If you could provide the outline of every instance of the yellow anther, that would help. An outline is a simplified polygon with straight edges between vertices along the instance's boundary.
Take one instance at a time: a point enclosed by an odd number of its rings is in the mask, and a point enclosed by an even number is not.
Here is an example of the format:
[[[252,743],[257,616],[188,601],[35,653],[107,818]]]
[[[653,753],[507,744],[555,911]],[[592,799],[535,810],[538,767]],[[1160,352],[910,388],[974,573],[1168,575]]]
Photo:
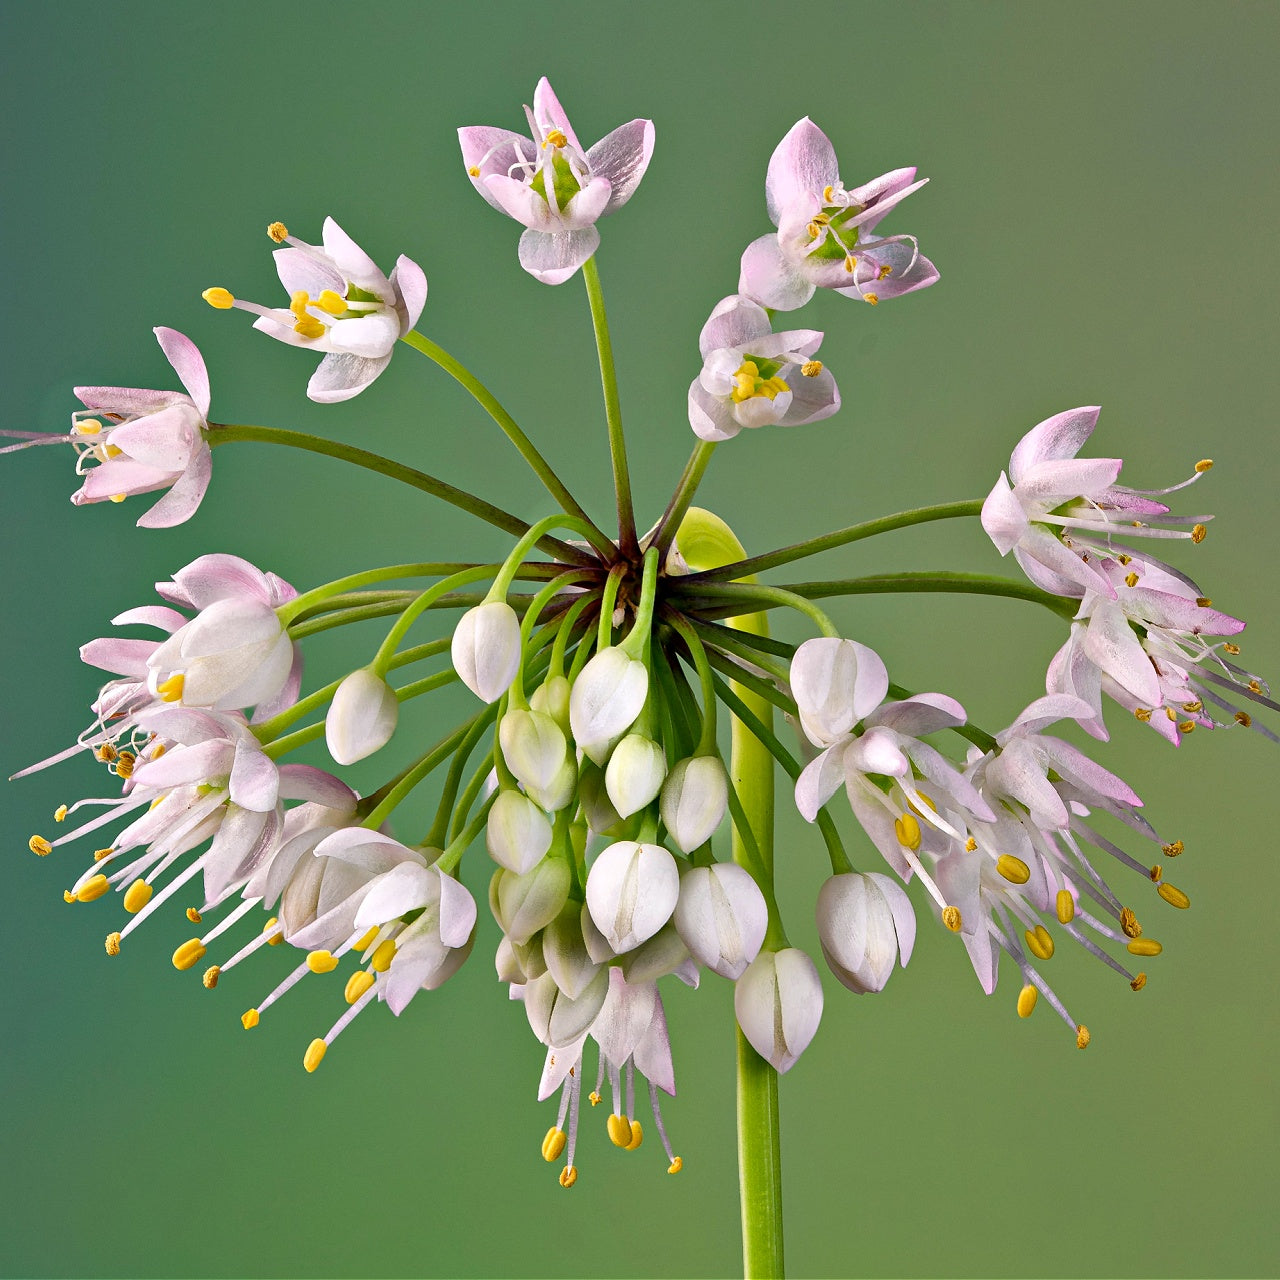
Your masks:
[[[75,895],[69,890],[64,890],[64,902],[68,904],[74,903],[76,900]]]
[[[1012,855],[1002,854],[997,858],[996,868],[999,874],[1008,881],[1015,884],[1026,884],[1030,878],[1030,869],[1024,861]]]
[[[1134,714],[1139,721],[1146,723],[1150,721],[1153,713],[1151,709],[1143,708],[1140,707],[1135,709]]]
[[[307,309],[310,304],[310,294],[304,290],[292,291],[289,309],[298,319],[303,319],[307,314]]]
[[[344,998],[348,1004],[354,1004],[375,982],[374,975],[364,970],[359,970],[351,975],[344,989]]]
[[[1197,473],[1201,473],[1209,471],[1213,467],[1214,463],[1212,459],[1206,459],[1201,460],[1196,463],[1194,468]]]
[[[602,1100],[602,1096],[596,1091],[593,1089],[589,1095],[589,1101],[592,1107],[597,1106]]]
[[[1188,719],[1179,723],[1178,728],[1179,732],[1184,735],[1191,733],[1196,727],[1196,721]]]
[[[677,1174],[683,1170],[683,1162],[681,1157],[676,1155],[668,1167],[667,1173],[671,1175]]]
[[[67,805],[62,804],[54,811],[54,821],[59,823],[64,822],[69,810]]]
[[[630,1138],[625,1147],[625,1149],[629,1151],[637,1149],[642,1144],[643,1138],[643,1131],[641,1123],[637,1120],[630,1120]]]
[[[115,771],[120,778],[127,780],[133,775],[136,759],[132,752],[122,751],[118,753],[114,763]]]
[[[105,951],[108,956],[115,956],[120,953],[121,941],[121,934],[118,932],[113,932],[108,934],[105,940]]]
[[[1203,710],[1203,702],[1196,700],[1182,704],[1183,710],[1192,713],[1197,713]]]
[[[544,1160],[550,1163],[557,1161],[564,1149],[568,1138],[563,1130],[553,1126],[548,1131],[542,1142],[541,1150]]]
[[[214,965],[207,969],[202,976],[202,980],[203,986],[207,989],[213,989],[217,986],[221,970],[220,966]]]
[[[387,971],[391,964],[397,949],[395,941],[391,939],[385,939],[375,950],[370,962],[372,969],[379,973]]]
[[[233,295],[226,288],[212,287],[203,291],[201,296],[208,304],[216,309],[229,309],[233,307],[235,300]]]
[[[1145,972],[1139,972],[1130,983],[1131,989],[1135,992],[1141,991],[1147,983],[1147,976]]]
[[[1241,651],[1240,646],[1233,643],[1224,643],[1223,648],[1226,653],[1231,656],[1238,656]],[[1259,692],[1258,688],[1255,687],[1256,681],[1250,685],[1254,692]]]
[[[857,263],[857,258],[853,255],[847,255],[844,261],[844,268],[846,272],[851,274],[856,271]]]
[[[615,1146],[626,1149],[631,1139],[631,1130],[630,1121],[626,1117],[613,1113],[608,1117],[607,1124],[608,1136]]]
[[[275,946],[283,942],[283,935],[282,931],[278,931],[279,920],[273,916],[267,921],[262,930],[263,933],[272,933],[275,931],[273,936],[268,938],[268,945]]]
[[[927,794],[922,791],[917,791],[917,797],[922,803],[926,807],[933,813],[937,814],[937,807],[934,801]],[[916,804],[909,802],[912,810],[918,814],[924,813]]]
[[[306,339],[315,339],[321,337],[326,331],[326,327],[318,320],[308,315],[298,321],[293,327],[295,333]]]
[[[121,503],[125,501],[128,495],[122,493],[110,495],[108,500],[114,503]]]
[[[959,908],[953,905],[948,905],[942,912],[942,920],[947,929],[954,933],[960,931],[962,926],[962,917]]]
[[[103,429],[103,425],[98,419],[87,419],[79,422],[73,427],[73,433],[83,435],[95,435],[100,433]]]
[[[977,848],[977,842],[971,835],[966,839],[964,847],[966,852],[974,852]]]
[[[1080,1024],[1077,1028],[1076,1042],[1078,1050],[1087,1048],[1091,1041],[1091,1035],[1086,1025]]]
[[[305,1052],[303,1065],[308,1073],[314,1072],[324,1058],[328,1046],[322,1038],[314,1038]]]
[[[1157,863],[1152,866],[1149,872],[1149,876],[1152,881],[1158,885],[1160,883],[1162,875],[1162,865]]]
[[[801,372],[803,376],[812,378],[816,376],[822,371],[824,366],[820,360],[812,359],[803,363],[801,367]]]
[[[894,828],[899,844],[914,851],[919,849],[921,842],[921,831],[918,820],[911,813],[905,813],[895,821]]]
[[[342,315],[347,309],[347,300],[332,290],[325,289],[320,294],[313,304],[327,313],[336,316]]]
[[[885,264],[879,267],[877,275],[877,280],[882,280],[888,278],[892,273],[892,266]]]
[[[545,139],[544,146],[550,145],[558,148],[562,148],[568,145],[568,139],[566,134],[562,131],[558,129],[552,129],[547,134]]]
[[[118,752],[112,743],[105,743],[94,749],[94,756],[99,762],[106,763],[111,763],[116,759]]]
[[[1038,989],[1033,985],[1028,984],[1023,987],[1019,994],[1016,1007],[1018,1016],[1024,1018],[1029,1017],[1034,1009],[1038,999]]]
[[[110,856],[115,852],[111,847],[95,850],[94,855],[94,861],[100,861]]]
[[[49,855],[52,851],[52,843],[40,835],[32,835],[29,840],[29,848],[31,852],[38,856],[43,857]]]
[[[1164,855],[1170,858],[1176,857],[1183,853],[1185,848],[1184,844],[1180,839],[1173,842],[1162,845],[1162,851]]]
[[[186,970],[192,968],[206,953],[206,948],[197,937],[189,940],[176,949],[172,957],[172,963],[177,970]]]
[[[242,1026],[247,1030],[255,1027],[259,1024],[260,1018],[259,1011],[255,1008],[251,1008],[244,1013],[241,1017]]]
[[[97,874],[84,883],[76,893],[76,899],[80,902],[89,902],[101,897],[109,891],[110,884],[106,876],[102,874]]]
[[[822,197],[824,205],[831,205],[834,197],[834,187],[830,185],[826,185],[823,190]]]
[[[363,952],[371,947],[379,932],[379,926],[374,926],[367,931],[354,945],[353,950],[357,952]]]
[[[1143,931],[1132,908],[1124,907],[1121,911],[1119,919],[1121,931],[1129,938],[1140,938]]]
[[[1070,891],[1063,889],[1058,891],[1055,904],[1057,917],[1060,923],[1067,924],[1074,920],[1075,910],[1075,901]]]
[[[143,879],[138,879],[133,882],[126,891],[123,897],[123,906],[127,913],[134,914],[141,910],[150,901],[154,888]]]
[[[1044,925],[1037,925],[1034,930],[1024,930],[1024,939],[1028,949],[1036,958],[1046,961],[1054,956],[1055,946],[1053,938]]]
[[[1196,597],[1196,603],[1199,608],[1208,608],[1212,606],[1212,599],[1208,597]]]
[[[1121,554],[1116,557],[1118,561],[1122,566],[1126,566],[1132,562],[1132,556],[1125,554]]]
[[[1207,535],[1207,527],[1203,524],[1197,524],[1193,526],[1191,534],[1191,540],[1197,544],[1202,543]]]
[[[1234,721],[1243,727],[1250,727],[1252,724],[1252,718],[1249,713],[1242,711],[1237,711],[1234,715]]]
[[[1176,713],[1172,707],[1165,707],[1166,718],[1171,722],[1177,722],[1177,717]]]
[[[472,178],[477,178],[481,175],[481,170],[479,166],[470,166],[467,171]]]
[[[124,450],[116,445],[108,443],[101,446],[102,451],[107,459],[123,456]]]
[[[1136,571],[1132,571],[1128,574],[1127,574],[1124,580],[1127,586],[1135,588],[1139,581],[1139,576]]]
[[[194,907],[190,907],[186,909],[186,918],[192,923],[202,923],[202,914]]]
[[[1190,899],[1185,893],[1169,883],[1165,882],[1158,885],[1158,893],[1160,897],[1174,907],[1181,909],[1187,909],[1190,905]]]
[[[1151,957],[1159,955],[1163,950],[1162,946],[1158,941],[1145,937],[1132,939],[1127,945],[1127,949],[1132,955]]]
[[[558,1179],[560,1186],[566,1189],[570,1188],[575,1185],[578,1177],[577,1170],[575,1166],[570,1165],[565,1167],[561,1172]]]
[[[325,949],[320,949],[309,952],[306,958],[307,967],[313,974],[318,974],[330,972],[336,968],[339,962],[338,958],[333,956],[331,952]]]
[[[181,673],[177,673],[157,685],[156,689],[162,701],[171,703],[180,702],[182,695],[186,677]]]
[[[878,304],[879,300],[878,296],[874,293],[867,293],[862,296],[866,302],[874,306]]]
[[[279,221],[272,221],[267,228],[267,234],[275,243],[283,243],[288,237],[288,231],[286,225]]]
[[[813,217],[811,225],[821,227],[825,227],[829,225],[831,220],[829,215],[824,212],[820,212]]]

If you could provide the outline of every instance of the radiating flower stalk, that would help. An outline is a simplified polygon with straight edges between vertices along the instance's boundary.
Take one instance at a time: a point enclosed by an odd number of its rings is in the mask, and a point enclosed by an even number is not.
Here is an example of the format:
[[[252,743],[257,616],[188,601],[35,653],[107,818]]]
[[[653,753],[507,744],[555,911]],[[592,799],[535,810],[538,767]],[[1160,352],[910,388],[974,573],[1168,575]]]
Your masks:
[[[749,558],[723,519],[692,504],[718,444],[748,430],[814,423],[841,409],[836,377],[817,357],[824,334],[776,323],[822,288],[872,306],[936,283],[939,274],[908,233],[881,234],[880,223],[923,184],[906,168],[847,188],[828,138],[807,118],[788,131],[767,165],[766,209],[776,229],[744,248],[738,291],[713,304],[689,359],[688,422],[698,440],[669,503],[646,533],[636,521],[597,251],[599,220],[633,198],[654,149],[653,123],[636,119],[584,149],[545,78],[526,111],[528,134],[482,126],[460,129],[464,173],[487,203],[521,223],[519,264],[542,283],[561,285],[582,269],[597,340],[618,527],[595,521],[493,393],[417,326],[427,301],[426,274],[404,255],[389,276],[330,218],[315,246],[275,222],[268,228],[287,305],[262,307],[215,285],[203,294],[214,308],[250,311],[260,332],[323,356],[307,394],[328,403],[366,392],[404,342],[463,385],[523,457],[559,509],[530,522],[412,466],[295,431],[213,421],[208,373],[194,342],[169,328],[155,331],[186,391],[84,387],[68,434],[20,433],[18,448],[64,442],[76,455],[77,504],[162,492],[139,525],[171,525],[196,515],[218,446],[250,440],[318,452],[372,470],[467,511],[512,537],[504,560],[392,563],[300,590],[234,555],[204,554],[112,620],[122,633],[88,641],[80,656],[109,675],[74,745],[23,773],[87,752],[107,771],[100,794],[62,806],[29,845],[41,857],[71,843],[85,851],[64,895],[69,904],[114,896],[104,950],[125,957],[131,934],[157,914],[174,937],[173,965],[239,991],[249,1030],[299,981],[331,983],[333,1023],[303,1049],[311,1073],[357,1015],[379,1003],[399,1016],[419,992],[437,989],[472,956],[483,889],[500,935],[493,964],[546,1052],[537,1097],[558,1100],[540,1150],[568,1189],[601,1157],[600,1137],[625,1151],[658,1147],[668,1174],[697,1159],[665,1125],[659,1098],[677,1087],[662,988],[712,975],[731,984],[737,1021],[744,1264],[748,1275],[782,1274],[778,1077],[802,1059],[825,1010],[816,961],[789,937],[774,890],[774,774],[786,773],[798,813],[819,829],[812,854],[831,866],[814,895],[818,948],[837,981],[856,994],[878,993],[911,956],[920,922],[962,943],[985,993],[994,991],[1002,955],[1016,975],[1019,1018],[1044,1003],[1083,1049],[1082,998],[1051,981],[1056,948],[1076,944],[1138,992],[1161,946],[1138,919],[1190,900],[1165,874],[1184,846],[1158,831],[1125,781],[1058,734],[1064,722],[1106,741],[1108,702],[1180,745],[1194,731],[1247,728],[1276,739],[1254,712],[1277,709],[1263,680],[1238,662],[1241,621],[1218,610],[1192,578],[1146,551],[1155,538],[1193,553],[1211,517],[1176,514],[1161,500],[1207,474],[1207,458],[1180,484],[1152,492],[1119,485],[1120,459],[1082,458],[1099,410],[1070,409],[1029,430],[987,497],[885,515]],[[898,687],[880,654],[838,630],[817,599],[897,590],[1008,596],[1047,607],[1070,625],[1041,695],[995,734],[974,726],[953,696]],[[944,569],[766,585],[759,574],[911,524],[975,518],[1030,581]],[[303,681],[305,640],[320,631],[381,620],[384,632],[362,665],[315,689]],[[475,697],[470,713],[425,744],[399,725],[400,706],[457,681]],[[359,796],[340,770],[381,752],[390,763],[384,785]],[[426,832],[407,824],[399,806],[432,781],[437,808]],[[282,944],[296,960],[281,983],[254,977],[258,951]],[[770,614],[794,611],[811,637],[796,645],[770,635]],[[322,741],[334,769],[297,762],[294,752]],[[841,833],[842,790],[863,841],[848,849]],[[584,1102],[607,1118],[582,1132]]]

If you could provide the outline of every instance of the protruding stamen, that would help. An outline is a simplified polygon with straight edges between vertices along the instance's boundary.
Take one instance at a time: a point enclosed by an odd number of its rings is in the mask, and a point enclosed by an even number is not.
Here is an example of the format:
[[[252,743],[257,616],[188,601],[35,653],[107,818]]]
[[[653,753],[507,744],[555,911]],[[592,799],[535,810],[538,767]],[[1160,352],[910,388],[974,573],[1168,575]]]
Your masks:
[[[279,923],[278,918],[273,916],[266,923],[263,927],[262,933],[272,935],[267,938],[267,945],[275,946],[283,942],[283,931],[279,929]]]
[[[373,974],[365,970],[358,970],[348,979],[344,991],[344,998],[347,1004],[353,1004],[373,985],[376,980]]]
[[[873,306],[878,305],[879,299],[875,293],[866,293],[862,295],[865,301]]]
[[[64,903],[71,904],[76,901],[75,895],[69,890],[64,890]]]
[[[1205,458],[1197,462],[1194,469],[1197,473],[1203,473],[1208,471],[1213,468],[1214,463],[1212,459]]]
[[[109,891],[110,883],[107,877],[102,874],[96,874],[79,887],[75,894],[76,900],[80,902],[89,902],[99,898]]]
[[[1131,908],[1126,907],[1121,910],[1119,921],[1121,930],[1129,939],[1136,939],[1142,936],[1142,928]]]
[[[1147,983],[1147,976],[1145,972],[1139,972],[1130,982],[1131,989],[1135,992],[1141,991]]]
[[[621,1148],[626,1149],[631,1139],[631,1126],[628,1118],[616,1113],[611,1113],[607,1120],[607,1133],[612,1143]]]
[[[467,171],[472,178],[477,178],[481,175],[481,170],[479,166],[470,166]]]
[[[126,891],[123,897],[123,905],[126,912],[134,914],[147,904],[153,894],[153,887],[144,880],[138,879],[133,882]]]
[[[54,821],[59,823],[64,822],[69,810],[67,804],[62,804],[54,811]]]
[[[315,974],[329,973],[338,967],[339,959],[326,949],[310,951],[306,958],[307,965],[311,972]]]
[[[306,339],[312,340],[322,337],[326,331],[325,325],[313,317],[307,315],[296,322],[293,327],[295,333]]]
[[[1151,709],[1139,707],[1134,709],[1134,714],[1135,718],[1142,722],[1146,723],[1150,721],[1153,713]]]
[[[1055,944],[1052,936],[1043,925],[1037,925],[1034,930],[1027,930],[1023,933],[1028,950],[1040,960],[1049,960],[1055,953]]]
[[[561,1172],[558,1180],[560,1186],[567,1189],[575,1185],[578,1176],[576,1167],[572,1165],[567,1165]]]
[[[198,938],[193,938],[184,943],[174,951],[172,958],[172,962],[175,968],[182,971],[192,968],[206,953],[206,949]]]
[[[208,304],[216,309],[230,309],[234,306],[235,300],[234,295],[224,288],[218,287],[211,287],[203,291],[201,296]]]
[[[942,910],[942,920],[947,929],[955,933],[960,931],[962,926],[962,919],[960,909],[952,904]]]
[[[1158,885],[1157,890],[1159,896],[1171,905],[1180,909],[1187,909],[1190,905],[1190,899],[1185,893],[1167,882],[1163,882]]]
[[[203,986],[207,989],[212,989],[216,988],[221,971],[219,966],[213,965],[205,971],[202,977]]]
[[[642,1143],[643,1139],[643,1131],[641,1123],[637,1120],[632,1119],[630,1122],[630,1136],[628,1141],[625,1145],[624,1149],[629,1151],[637,1149]]]
[[[1057,892],[1055,904],[1057,917],[1060,923],[1067,924],[1073,920],[1075,915],[1075,901],[1069,890],[1063,889]]]
[[[1136,587],[1139,581],[1139,576],[1137,572],[1132,571],[1128,574],[1127,574],[1124,580],[1127,586],[1131,587]]]
[[[1012,855],[1002,854],[997,858],[996,868],[999,874],[1009,882],[1020,885],[1028,883],[1030,876],[1030,869],[1024,861]]]
[[[1247,728],[1252,725],[1252,718],[1250,714],[1242,710],[1235,712],[1233,718],[1237,724]]]
[[[1076,1042],[1077,1048],[1082,1049],[1087,1048],[1091,1041],[1091,1035],[1088,1029],[1085,1025],[1081,1024],[1077,1028]]]
[[[127,780],[133,775],[136,759],[134,753],[127,751],[120,751],[114,763],[114,770],[121,779]]]
[[[105,951],[108,956],[115,956],[120,953],[121,945],[121,936],[119,932],[113,932],[108,934],[105,940]]]
[[[1162,851],[1165,856],[1171,858],[1177,857],[1184,852],[1185,845],[1181,840],[1177,840],[1171,843],[1162,845]]]
[[[1197,544],[1202,543],[1207,535],[1207,527],[1203,524],[1197,524],[1193,526],[1191,534],[1191,540]]]
[[[282,243],[287,239],[289,234],[286,225],[279,221],[272,221],[267,228],[267,235],[276,243]]]
[[[1038,999],[1038,989],[1033,985],[1028,984],[1023,987],[1019,994],[1016,1007],[1018,1016],[1024,1018],[1029,1017],[1034,1009]]]
[[[1159,942],[1150,938],[1142,937],[1131,940],[1127,945],[1127,950],[1134,955],[1148,957],[1153,957],[1159,955],[1163,949]]]
[[[324,1038],[315,1038],[310,1043],[304,1056],[303,1065],[308,1073],[314,1072],[320,1064],[324,1057],[328,1047]]]
[[[193,923],[201,923],[203,918],[197,908],[193,907],[186,908],[186,916],[189,921]]]
[[[41,836],[37,835],[31,835],[29,842],[29,848],[31,852],[40,857],[48,856],[52,851],[53,846],[48,840]]]
[[[810,378],[815,377],[822,371],[824,367],[822,362],[816,359],[812,359],[805,362],[801,365],[801,374],[806,377]]]
[[[247,1030],[258,1026],[260,1019],[260,1015],[257,1008],[251,1008],[244,1013],[241,1017],[242,1026]]]
[[[390,966],[397,950],[395,940],[386,938],[375,950],[370,962],[372,969],[376,972],[385,972]]]
[[[553,1163],[558,1160],[564,1149],[567,1141],[567,1136],[563,1130],[553,1125],[548,1131],[542,1142],[541,1150],[544,1160],[549,1163]]]
[[[544,148],[549,145],[557,148],[565,148],[568,144],[568,139],[565,133],[559,129],[552,128],[546,135],[543,145]]]

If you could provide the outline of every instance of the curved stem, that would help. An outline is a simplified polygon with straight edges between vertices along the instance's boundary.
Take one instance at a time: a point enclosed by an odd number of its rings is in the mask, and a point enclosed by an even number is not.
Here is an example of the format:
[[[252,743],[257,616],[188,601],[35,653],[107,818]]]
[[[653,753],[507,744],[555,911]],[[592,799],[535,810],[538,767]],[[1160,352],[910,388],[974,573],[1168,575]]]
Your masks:
[[[715,678],[704,647],[695,630],[682,618],[674,614],[670,617],[670,624],[685,641],[699,678],[703,702],[700,737],[695,755],[718,755],[717,742]]]
[[[611,542],[595,525],[536,447],[492,393],[468,370],[445,350],[416,330],[412,330],[400,339],[430,358],[468,391],[512,442],[525,460],[565,512],[583,520],[591,530],[589,541],[603,554],[611,556],[615,550]]]
[[[613,468],[619,529],[619,546],[624,558],[633,558],[639,548],[633,508],[628,465],[614,361],[605,305],[596,262],[593,255],[581,269],[588,296],[597,347]]]
[[[416,600],[404,609],[397,621],[390,630],[369,666],[378,676],[385,673],[399,643],[414,621],[427,609],[454,588],[470,584],[492,575],[493,569],[488,565],[454,574],[441,580],[420,594]]]
[[[707,570],[686,578],[687,582],[737,579],[878,534],[935,520],[976,516],[981,512],[983,500],[972,500],[918,508],[854,525],[768,553]]]
[[[211,446],[238,441],[253,441],[277,444],[336,458],[395,479],[441,499],[517,537],[527,531],[529,524],[518,517],[466,491],[419,470],[393,461],[373,452],[297,431],[241,424],[211,424],[206,435]],[[588,564],[593,560],[589,554],[560,540],[548,537],[540,543],[541,549],[569,563]]]
[[[807,599],[860,594],[930,592],[989,595],[1018,599],[1040,604],[1067,619],[1073,618],[1079,607],[1079,600],[1054,595],[1025,582],[996,576],[946,571],[872,575],[856,578],[788,584],[785,589]]]
[[[716,442],[700,441],[693,451],[678,482],[674,493],[650,543],[658,548],[659,552],[664,558],[675,538],[681,523],[690,506],[716,447]]]

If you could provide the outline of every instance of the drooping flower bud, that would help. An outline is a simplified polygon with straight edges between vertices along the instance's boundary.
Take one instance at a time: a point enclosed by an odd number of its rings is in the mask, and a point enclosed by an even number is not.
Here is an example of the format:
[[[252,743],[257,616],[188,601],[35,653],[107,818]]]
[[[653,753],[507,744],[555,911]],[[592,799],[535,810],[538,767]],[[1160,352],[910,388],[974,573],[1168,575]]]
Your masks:
[[[559,1048],[568,1046],[585,1034],[597,1017],[608,994],[610,982],[608,969],[598,969],[578,996],[570,997],[557,984],[549,968],[546,973],[527,983],[524,994],[525,1011],[534,1034],[548,1047]]]
[[[330,755],[338,764],[348,765],[372,755],[389,741],[398,723],[399,703],[394,692],[383,679],[367,667],[353,672],[343,680],[333,698],[325,723],[326,742]]]
[[[571,689],[568,679],[562,675],[549,677],[531,696],[529,700],[532,709],[551,716],[567,736],[570,731],[570,723],[569,712]]]
[[[790,682],[805,732],[815,744],[825,747],[849,731],[880,704],[888,691],[888,674],[883,662],[875,651],[857,642],[831,637],[821,637],[806,641],[796,650],[790,670]]]
[[[562,992],[571,999],[577,999],[599,971],[600,965],[592,959],[583,936],[582,913],[578,903],[570,901],[556,918],[543,930],[542,949],[547,969]]]
[[[567,900],[571,885],[571,872],[567,861],[561,857],[545,858],[532,870],[521,875],[502,869],[495,875],[495,887],[491,892],[491,903],[496,902],[495,917],[505,933],[516,946],[521,946],[557,916]]]
[[[682,877],[674,919],[676,928],[693,957],[713,972],[736,981],[758,954],[767,930],[768,910],[764,897],[755,880],[745,869],[733,863],[720,863],[712,866],[693,868]]]
[[[632,732],[622,739],[609,757],[605,775],[607,794],[620,817],[626,818],[646,807],[658,794],[666,774],[666,757],[663,748],[647,736]]]
[[[518,780],[529,790],[548,787],[562,770],[568,757],[568,746],[563,733],[550,716],[538,711],[515,709],[503,716],[499,728],[499,741],[507,766]]]
[[[743,973],[735,988],[735,1012],[739,1026],[756,1051],[782,1074],[790,1069],[813,1038],[820,1021],[823,1005],[821,982],[816,967],[807,954],[796,948],[786,948],[778,952],[762,951]]]
[[[649,674],[644,662],[632,658],[618,646],[600,651],[588,661],[573,685],[570,703],[571,730],[575,741],[593,761],[603,765],[615,741],[630,727],[642,710],[648,692]]]
[[[674,973],[689,985],[695,987],[699,984],[697,967],[673,923],[669,922],[653,936],[626,954],[621,961],[628,983],[654,982],[661,977]]]
[[[816,916],[820,943],[829,968],[841,983],[858,994],[882,991],[899,956],[904,967],[910,958],[915,938],[915,918],[908,895],[890,877],[877,873],[848,873],[831,877],[823,884],[817,899]]]
[[[715,756],[695,756],[680,761],[673,767],[662,788],[660,805],[661,815],[671,839],[682,852],[688,853],[704,844],[719,826],[727,809],[728,783],[723,764]]]
[[[672,855],[659,845],[621,840],[600,852],[588,873],[586,899],[593,920],[616,953],[625,953],[655,934],[670,918],[675,908],[679,892],[679,874]]]
[[[542,859],[551,845],[553,829],[545,814],[529,797],[516,790],[505,790],[496,799],[490,811],[486,826],[486,845],[491,856],[503,867],[517,874],[528,872]]]
[[[615,836],[621,833],[622,819],[609,799],[604,771],[584,757],[580,771],[578,794],[583,813],[590,831],[597,834]]]
[[[511,685],[519,668],[521,652],[520,623],[515,611],[504,601],[489,601],[471,609],[460,618],[452,638],[451,652],[453,665],[463,683],[486,703],[495,702]]]
[[[563,809],[570,803],[574,796],[578,775],[577,763],[573,755],[567,755],[563,764],[549,784],[544,787],[530,787],[530,794],[537,803],[548,812],[556,813]]]

